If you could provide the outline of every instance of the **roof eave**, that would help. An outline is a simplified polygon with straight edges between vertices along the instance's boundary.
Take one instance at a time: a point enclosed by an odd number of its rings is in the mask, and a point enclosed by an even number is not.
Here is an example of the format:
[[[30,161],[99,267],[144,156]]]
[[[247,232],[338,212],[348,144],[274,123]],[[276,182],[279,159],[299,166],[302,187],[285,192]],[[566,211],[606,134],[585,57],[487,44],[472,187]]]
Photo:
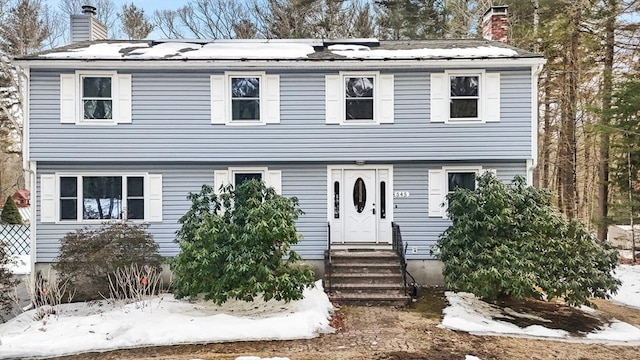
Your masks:
[[[426,58],[404,59],[391,58],[381,59],[246,59],[67,59],[37,58],[33,59],[25,58],[14,60],[16,64],[24,68],[59,68],[64,69],[87,68],[108,68],[112,69],[123,68],[170,68],[174,67],[196,69],[265,68],[263,69],[292,68],[361,68],[365,66],[379,69],[384,68],[425,67],[429,68],[454,67],[517,67],[542,65],[547,62],[544,58],[537,56],[533,57],[493,57],[471,58]]]

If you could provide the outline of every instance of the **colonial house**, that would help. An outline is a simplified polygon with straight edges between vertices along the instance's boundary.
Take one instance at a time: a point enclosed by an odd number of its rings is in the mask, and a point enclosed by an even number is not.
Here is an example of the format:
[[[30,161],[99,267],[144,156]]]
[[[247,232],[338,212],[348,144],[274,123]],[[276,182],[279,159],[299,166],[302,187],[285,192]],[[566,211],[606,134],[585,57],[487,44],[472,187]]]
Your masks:
[[[446,195],[457,186],[474,188],[476,175],[489,170],[506,182],[520,174],[531,181],[537,153],[537,77],[545,60],[538,55],[506,45],[506,7],[494,7],[485,14],[485,39],[409,41],[379,41],[375,39],[329,40],[302,39],[117,41],[99,39],[105,33],[90,8],[72,18],[72,44],[16,59],[27,75],[24,159],[31,176],[33,249],[36,268],[45,267],[57,258],[60,239],[69,231],[99,224],[109,218],[147,222],[163,256],[175,255],[179,248],[174,241],[179,219],[189,208],[187,193],[199,191],[202,185],[236,184],[249,178],[261,179],[286,197],[296,196],[304,213],[296,224],[303,238],[295,250],[322,274],[327,250],[364,249],[380,252],[391,248],[396,238],[396,250],[405,248],[408,268],[421,284],[441,281],[440,265],[429,251],[449,224],[443,204]]]

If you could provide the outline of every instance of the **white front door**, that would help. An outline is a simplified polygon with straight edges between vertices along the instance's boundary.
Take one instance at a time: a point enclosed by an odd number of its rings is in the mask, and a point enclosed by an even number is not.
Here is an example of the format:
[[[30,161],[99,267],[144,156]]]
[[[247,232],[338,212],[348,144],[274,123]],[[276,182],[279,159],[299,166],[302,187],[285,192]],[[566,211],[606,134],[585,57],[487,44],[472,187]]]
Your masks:
[[[370,169],[348,169],[344,171],[344,197],[345,227],[344,240],[347,242],[370,242],[372,243],[377,241],[377,230],[376,199],[379,198],[376,187],[376,170]]]

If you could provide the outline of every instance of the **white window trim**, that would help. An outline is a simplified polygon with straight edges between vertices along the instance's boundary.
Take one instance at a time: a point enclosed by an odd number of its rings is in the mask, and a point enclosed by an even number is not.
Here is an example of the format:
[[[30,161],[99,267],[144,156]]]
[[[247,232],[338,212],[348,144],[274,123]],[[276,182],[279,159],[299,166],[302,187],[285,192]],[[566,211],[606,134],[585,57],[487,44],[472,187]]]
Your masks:
[[[366,72],[340,72],[339,75],[340,78],[339,97],[340,110],[339,115],[339,125],[353,125],[357,126],[364,125],[375,125],[380,124],[380,116],[378,107],[378,103],[381,101],[380,96],[380,72],[378,71],[371,72],[370,70]],[[346,78],[351,78],[353,77],[373,77],[374,86],[373,99],[373,119],[369,120],[346,120],[346,93],[345,82]]]
[[[224,97],[224,101],[226,125],[239,126],[266,125],[267,112],[266,95],[266,72],[225,72],[225,82],[224,86],[225,90]],[[232,120],[232,84],[231,79],[235,77],[255,77],[259,78],[259,96],[260,120]]]
[[[240,173],[262,173],[262,180],[267,187],[273,187],[278,195],[282,195],[282,171],[266,167],[258,167],[254,166],[252,167],[246,166],[248,167],[231,167],[215,170],[214,171],[214,192],[219,195],[220,186],[230,184],[235,186],[235,174]]]
[[[446,111],[446,122],[459,124],[470,123],[482,123],[486,122],[484,115],[484,107],[486,102],[485,79],[485,70],[481,69],[475,70],[449,70],[445,71],[446,97],[446,102],[447,106]],[[452,118],[450,112],[450,102],[452,98],[450,88],[451,84],[450,82],[452,76],[477,76],[479,80],[478,89],[479,94],[478,97],[478,118]]]
[[[147,202],[150,194],[150,190],[148,185],[149,179],[149,173],[145,172],[83,172],[81,173],[75,172],[69,173],[56,173],[55,176],[56,183],[54,203],[55,201],[55,223],[66,224],[72,223],[93,224],[101,224],[107,221],[124,221],[124,219],[83,219],[83,197],[82,178],[87,176],[106,177],[144,177],[144,185],[143,194],[145,202],[145,219],[135,219],[127,220],[137,223],[143,223],[148,222],[149,212],[147,208]],[[76,220],[62,220],[60,217],[60,177],[76,177],[77,185],[77,201]],[[126,180],[122,183],[122,208],[125,209],[127,200],[126,192],[127,188]]]
[[[76,73],[77,114],[76,125],[114,125],[118,124],[119,104],[118,105],[119,91],[117,72],[115,71],[99,71],[77,70]],[[93,77],[111,77],[111,84],[112,118],[110,119],[101,120],[85,119],[84,113],[82,78],[86,76]]]
[[[449,186],[448,181],[448,177],[449,173],[476,173],[475,185],[477,188],[477,179],[483,172],[482,166],[445,166],[441,169],[444,171],[444,175],[445,185],[444,183],[445,196],[452,191],[447,187]]]
[[[262,181],[269,187],[267,176],[268,172],[269,171],[267,167],[228,167],[229,175],[229,183],[236,187],[235,180],[235,174],[252,173],[262,173]]]

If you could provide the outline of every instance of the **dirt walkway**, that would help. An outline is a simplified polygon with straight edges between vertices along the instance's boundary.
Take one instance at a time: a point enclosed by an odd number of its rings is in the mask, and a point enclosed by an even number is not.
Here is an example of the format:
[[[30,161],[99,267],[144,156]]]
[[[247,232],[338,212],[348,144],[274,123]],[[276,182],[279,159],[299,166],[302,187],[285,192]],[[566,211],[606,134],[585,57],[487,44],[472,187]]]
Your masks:
[[[288,341],[267,341],[143,348],[102,353],[94,353],[62,358],[71,360],[86,359],[176,359],[180,360],[203,359],[233,359],[242,355],[254,355],[264,357],[288,357],[292,360],[323,359],[388,360],[415,359],[451,359],[462,360],[467,354],[477,356],[484,360],[495,359],[515,360],[524,359],[640,359],[640,347],[572,343],[520,338],[477,336],[437,328],[443,304],[432,300],[412,310],[401,310],[389,307],[343,307],[340,312],[344,315],[344,328],[336,333],[323,335],[315,339]],[[608,302],[600,302],[604,311],[626,315],[626,320],[640,327],[640,311],[614,305]]]

